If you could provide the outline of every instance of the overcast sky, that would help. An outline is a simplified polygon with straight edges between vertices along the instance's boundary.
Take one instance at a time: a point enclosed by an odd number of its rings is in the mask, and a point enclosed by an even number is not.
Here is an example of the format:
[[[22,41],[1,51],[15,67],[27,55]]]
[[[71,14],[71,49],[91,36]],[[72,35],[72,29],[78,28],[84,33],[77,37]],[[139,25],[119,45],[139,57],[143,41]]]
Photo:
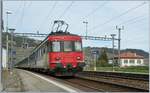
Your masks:
[[[6,11],[11,11],[12,13],[9,17],[9,27],[15,28],[17,30],[14,32],[33,32],[33,33],[37,32],[37,30],[41,33],[50,33],[52,25],[54,20],[61,19],[65,21],[69,24],[69,32],[76,34],[83,35],[85,35],[85,24],[83,24],[83,21],[88,21],[88,35],[97,36],[106,36],[104,35],[110,36],[111,33],[117,34],[116,38],[117,36],[118,38],[118,32],[115,27],[116,25],[120,26],[124,26],[124,30],[122,30],[121,35],[121,49],[131,48],[140,49],[147,51],[149,50],[149,2],[147,1],[4,1],[4,22],[6,25]],[[83,45],[86,46],[107,47],[112,47],[111,42],[105,41],[89,41],[83,40]],[[115,42],[116,46],[117,48],[117,42]]]

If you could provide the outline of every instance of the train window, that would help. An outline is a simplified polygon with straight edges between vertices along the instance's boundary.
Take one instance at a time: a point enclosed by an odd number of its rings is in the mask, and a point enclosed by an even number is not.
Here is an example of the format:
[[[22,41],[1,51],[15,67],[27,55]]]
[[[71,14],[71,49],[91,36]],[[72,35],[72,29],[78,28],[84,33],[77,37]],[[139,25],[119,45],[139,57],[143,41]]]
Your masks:
[[[60,52],[60,42],[52,42],[52,51],[55,52]]]
[[[66,52],[73,51],[73,43],[70,41],[64,41],[64,51]]]
[[[43,51],[44,55],[46,52],[45,53],[46,48],[44,46]]]
[[[47,51],[50,52],[52,51],[52,45],[51,47],[52,43],[53,42],[48,42],[47,45]]]
[[[81,42],[75,42],[75,51],[81,51],[82,49]]]

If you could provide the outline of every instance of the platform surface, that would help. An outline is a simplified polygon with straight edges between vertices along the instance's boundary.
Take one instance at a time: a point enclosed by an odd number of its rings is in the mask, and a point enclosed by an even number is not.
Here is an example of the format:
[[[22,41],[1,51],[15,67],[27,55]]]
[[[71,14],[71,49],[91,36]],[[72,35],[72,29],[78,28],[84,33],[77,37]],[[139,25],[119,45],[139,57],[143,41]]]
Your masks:
[[[3,91],[6,92],[76,92],[78,91],[79,93],[79,90],[72,87],[68,85],[66,85],[62,83],[57,81],[52,78],[45,77],[36,73],[31,72],[19,69],[12,69],[14,70],[10,73],[9,71],[4,71],[4,77],[3,84],[4,82],[4,87]]]

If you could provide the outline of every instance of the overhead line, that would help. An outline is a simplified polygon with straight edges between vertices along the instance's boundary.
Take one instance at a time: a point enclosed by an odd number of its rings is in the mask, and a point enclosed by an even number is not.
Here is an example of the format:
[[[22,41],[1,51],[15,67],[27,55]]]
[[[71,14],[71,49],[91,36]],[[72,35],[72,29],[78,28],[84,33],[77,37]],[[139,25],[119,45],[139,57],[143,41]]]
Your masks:
[[[19,30],[20,30],[21,27],[22,29],[23,20],[24,16],[25,6],[26,4],[24,0],[24,2],[22,12],[20,22],[19,20],[20,24],[18,31]]]
[[[59,17],[59,19],[61,19],[71,7],[73,5],[74,1],[72,1],[64,11]]]
[[[107,1],[105,1],[105,2],[101,4],[101,5],[94,9],[89,13],[85,16],[85,18],[90,16],[96,12],[96,11],[101,9],[103,7],[109,2]]]
[[[15,12],[14,11],[15,14],[19,13],[20,10],[22,6],[21,2],[22,3],[21,1],[19,5],[19,6]],[[16,15],[16,19],[13,24],[17,24],[16,25],[18,24],[18,19],[17,21],[18,17]]]
[[[139,22],[139,20],[141,20],[145,19],[143,16],[143,15],[136,17],[122,22],[117,25],[122,25],[126,24],[130,22],[133,24]],[[111,27],[107,27],[107,29],[112,28],[112,25]],[[138,19],[142,17],[143,17],[142,19]],[[133,21],[133,22],[132,23],[132,21]]]
[[[49,14],[53,14],[52,13],[55,8],[57,4],[57,1],[55,1],[54,5],[53,5],[48,14],[45,18],[41,23],[39,26],[39,28],[37,27],[39,29],[37,29],[39,32],[40,28],[44,27],[43,26],[45,21],[48,21],[46,19],[51,15]],[[52,15],[51,16],[52,18]]]
[[[140,4],[132,8],[131,8],[124,12],[119,15],[112,18],[102,24],[99,24],[91,29],[89,30],[93,30],[96,29],[105,25],[118,18],[136,9],[144,5],[145,4],[147,3],[145,2],[144,2]]]
[[[18,23],[16,23],[16,28],[18,24],[20,25],[18,30],[20,30],[21,26],[22,27],[24,15],[25,13],[25,9],[27,2],[26,4],[24,0],[24,2],[22,12],[21,17],[21,21],[18,20]],[[30,3],[26,6],[29,7],[32,5],[32,1],[30,1]]]
[[[142,19],[138,19],[144,16],[142,15],[143,16],[139,16],[128,20],[120,23],[119,25],[128,23],[134,21],[140,20]],[[144,19],[146,18],[141,18]]]
[[[18,13],[19,15],[19,11],[23,10],[23,8],[22,3],[21,5],[18,9],[18,11],[17,9],[15,13],[17,14]],[[19,20],[16,20],[16,24],[15,22],[17,28],[18,23],[19,25],[20,20],[16,15],[17,18],[15,18]],[[24,5],[24,4],[23,3],[23,5]],[[22,9],[21,10],[21,8],[22,8]],[[21,13],[22,13],[22,12],[21,11]],[[21,19],[21,16],[20,17]]]

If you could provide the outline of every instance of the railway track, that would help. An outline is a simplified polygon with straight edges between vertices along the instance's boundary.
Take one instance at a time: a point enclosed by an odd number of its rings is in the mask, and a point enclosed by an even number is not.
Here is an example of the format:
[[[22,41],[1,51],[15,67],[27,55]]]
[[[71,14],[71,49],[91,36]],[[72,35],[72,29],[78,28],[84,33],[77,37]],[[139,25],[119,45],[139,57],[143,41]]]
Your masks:
[[[84,71],[77,74],[81,75],[82,73],[82,75],[87,76],[103,76],[108,77],[121,78],[127,79],[138,80],[149,81],[149,75],[147,74],[139,74],[131,73],[127,73],[113,72],[102,72],[88,71]]]
[[[135,89],[143,91],[149,91],[149,75],[139,74],[122,73],[106,72],[95,72],[85,71],[87,72],[82,72],[77,74],[77,78],[78,77],[90,80],[95,80],[93,81],[108,83],[120,86],[122,86]]]
[[[63,79],[63,82],[68,84],[81,90],[85,92],[146,92],[146,90],[134,88],[129,87],[125,86],[118,85],[104,82],[99,82],[91,80],[81,78],[75,77],[73,78],[68,78],[70,79],[66,78],[68,79],[61,78],[62,81]]]

